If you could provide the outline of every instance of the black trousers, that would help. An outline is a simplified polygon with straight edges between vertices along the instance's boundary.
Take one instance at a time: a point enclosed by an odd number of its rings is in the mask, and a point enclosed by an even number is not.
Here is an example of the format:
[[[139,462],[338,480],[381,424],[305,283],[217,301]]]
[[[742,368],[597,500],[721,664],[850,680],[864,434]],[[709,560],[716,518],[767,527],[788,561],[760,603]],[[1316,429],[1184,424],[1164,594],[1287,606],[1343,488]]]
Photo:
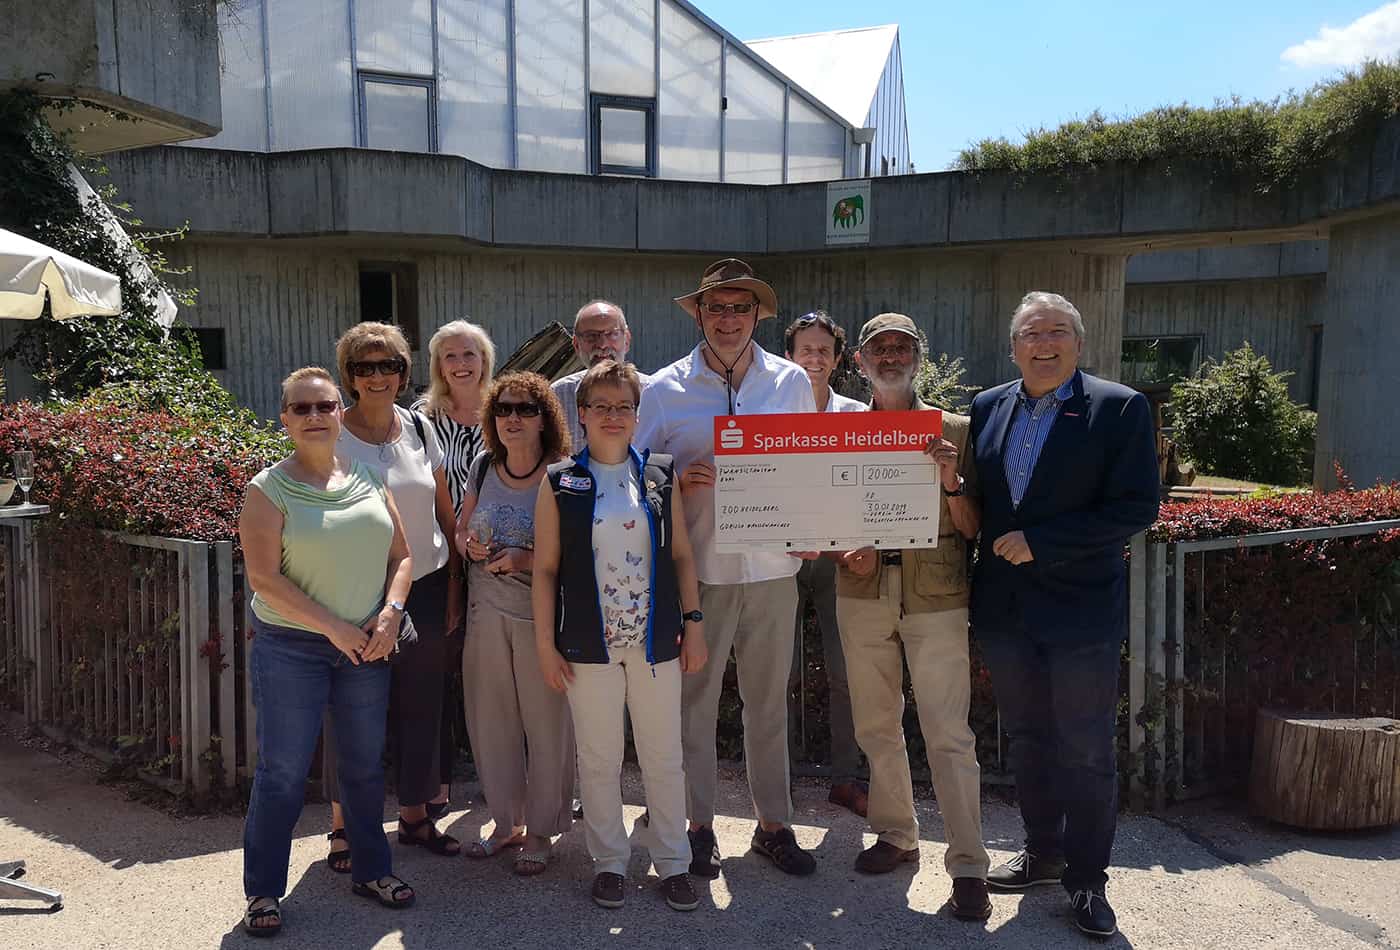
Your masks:
[[[1025,631],[991,634],[978,630],[979,647],[990,672],[1003,726],[1009,737],[1009,753],[1026,833],[1026,849],[1036,856],[1067,861],[1062,883],[1068,892],[1104,887],[1115,832],[1118,802],[1116,727],[1121,641],[1117,639],[1070,645],[1038,642]]]
[[[424,805],[438,794],[440,779],[440,737],[444,681],[443,674],[447,644],[445,624],[449,578],[447,566],[414,581],[405,607],[418,634],[418,642],[405,648],[393,666],[387,724],[397,796],[401,807]],[[323,722],[325,767],[323,771],[330,789],[338,791],[332,727],[327,717]]]

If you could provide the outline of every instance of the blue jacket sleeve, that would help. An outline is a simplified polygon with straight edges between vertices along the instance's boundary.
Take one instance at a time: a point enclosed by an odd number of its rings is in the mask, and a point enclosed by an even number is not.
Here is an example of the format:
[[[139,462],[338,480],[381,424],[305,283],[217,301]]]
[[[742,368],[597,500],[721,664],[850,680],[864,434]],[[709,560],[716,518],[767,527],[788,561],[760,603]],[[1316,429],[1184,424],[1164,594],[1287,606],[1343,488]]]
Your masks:
[[[1133,535],[1149,527],[1157,518],[1160,492],[1154,428],[1149,405],[1144,395],[1137,394],[1122,405],[1114,430],[1116,435],[1103,481],[1104,489],[1098,504],[1088,508],[1066,511],[1037,525],[1025,529],[1024,533],[1035,562],[1047,566],[1101,554],[1107,549],[1120,548]]]

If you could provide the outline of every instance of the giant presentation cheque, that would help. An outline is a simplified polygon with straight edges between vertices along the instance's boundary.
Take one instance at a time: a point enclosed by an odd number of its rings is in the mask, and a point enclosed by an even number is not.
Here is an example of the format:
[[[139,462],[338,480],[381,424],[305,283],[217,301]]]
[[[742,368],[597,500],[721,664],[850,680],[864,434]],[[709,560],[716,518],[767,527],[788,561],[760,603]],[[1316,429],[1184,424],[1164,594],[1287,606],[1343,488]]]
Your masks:
[[[717,478],[715,500],[716,540],[719,551],[770,550],[846,550],[865,546],[903,548],[935,547],[938,536],[941,489],[937,466],[923,451],[930,439],[941,437],[942,421],[939,411],[816,413],[717,416],[714,421]]]

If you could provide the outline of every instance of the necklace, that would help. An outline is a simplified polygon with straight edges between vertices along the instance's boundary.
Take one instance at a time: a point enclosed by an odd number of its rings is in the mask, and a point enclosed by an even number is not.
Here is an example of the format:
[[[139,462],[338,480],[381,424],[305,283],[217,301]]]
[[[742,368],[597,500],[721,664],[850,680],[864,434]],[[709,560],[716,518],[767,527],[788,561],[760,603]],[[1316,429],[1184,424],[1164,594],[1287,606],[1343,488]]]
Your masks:
[[[530,478],[540,467],[543,463],[544,457],[542,453],[533,468],[523,476],[515,474],[509,467],[508,458],[503,460],[501,464],[503,468],[510,477],[518,481]]]

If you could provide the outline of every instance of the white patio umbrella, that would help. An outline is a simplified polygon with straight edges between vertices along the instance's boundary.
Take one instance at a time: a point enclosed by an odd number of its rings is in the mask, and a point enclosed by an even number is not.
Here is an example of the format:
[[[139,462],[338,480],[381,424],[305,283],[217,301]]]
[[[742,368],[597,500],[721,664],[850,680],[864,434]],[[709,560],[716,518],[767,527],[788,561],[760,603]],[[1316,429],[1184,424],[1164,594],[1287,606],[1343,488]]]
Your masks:
[[[18,234],[0,228],[0,318],[37,319],[41,314],[47,297],[53,318],[61,320],[84,315],[107,316],[119,314],[122,308],[121,287],[119,277]]]

